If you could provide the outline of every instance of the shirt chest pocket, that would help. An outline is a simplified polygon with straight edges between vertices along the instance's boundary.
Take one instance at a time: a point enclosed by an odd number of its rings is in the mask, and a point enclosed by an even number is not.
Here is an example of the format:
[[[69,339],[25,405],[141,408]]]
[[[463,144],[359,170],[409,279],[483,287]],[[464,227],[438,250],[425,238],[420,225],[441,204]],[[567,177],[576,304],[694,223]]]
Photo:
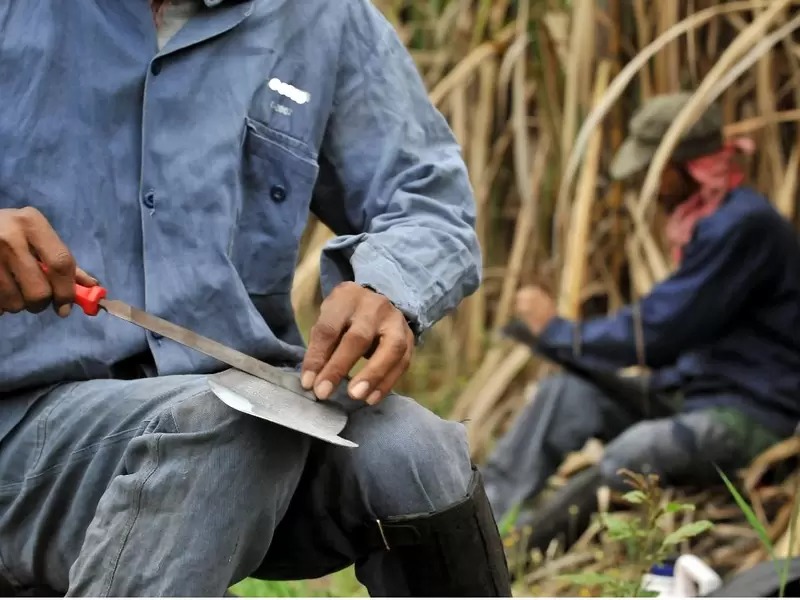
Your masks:
[[[270,295],[290,292],[300,240],[307,222],[310,202],[318,172],[318,165],[304,145],[258,122],[247,118],[243,150],[242,189],[242,203],[232,244],[231,258],[248,292],[252,295]]]

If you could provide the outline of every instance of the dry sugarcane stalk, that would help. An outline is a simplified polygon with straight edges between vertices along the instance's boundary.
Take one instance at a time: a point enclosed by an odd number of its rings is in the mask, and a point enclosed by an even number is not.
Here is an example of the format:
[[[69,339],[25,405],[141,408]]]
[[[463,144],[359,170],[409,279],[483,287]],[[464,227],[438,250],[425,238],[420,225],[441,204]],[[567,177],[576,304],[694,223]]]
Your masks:
[[[734,572],[743,572],[752,568],[764,561],[767,560],[768,556],[767,550],[762,546],[745,555],[745,558],[733,566]]]
[[[800,553],[800,473],[795,473],[791,505],[792,507],[790,522],[787,530],[777,542],[775,546],[775,556],[783,558],[798,556]]]
[[[527,347],[517,346],[512,352],[505,357],[499,366],[479,392],[478,401],[474,403],[468,416],[470,420],[467,426],[467,432],[471,450],[476,455],[480,455],[488,441],[491,433],[480,426],[488,416],[498,401],[506,391],[509,385],[530,359],[530,352]]]
[[[499,32],[496,38],[485,42],[476,48],[466,57],[459,62],[457,66],[438,82],[429,95],[431,101],[437,106],[445,100],[454,90],[472,77],[479,66],[485,60],[503,52],[505,48],[515,36],[515,29],[513,25],[509,25],[503,31]]]
[[[723,546],[717,548],[710,553],[708,560],[712,568],[723,570],[729,570],[737,567],[741,560],[742,554],[751,552],[759,547],[759,541],[748,539],[746,540],[737,540]]]
[[[730,504],[722,506],[706,506],[697,511],[697,517],[707,519],[713,522],[720,522],[734,518],[741,518],[742,516],[741,509],[734,504]]]
[[[549,11],[543,18],[543,24],[554,45],[556,55],[563,70],[565,69],[568,61],[569,49],[569,36],[570,20],[569,15],[564,12]]]
[[[791,221],[794,221],[796,210],[796,202],[798,187],[798,171],[800,171],[800,140],[793,147],[788,162],[787,169],[784,171],[783,180],[780,184],[774,199],[775,206],[782,215]]]
[[[782,441],[774,445],[763,452],[753,460],[746,471],[744,482],[745,488],[749,491],[754,490],[763,476],[771,467],[792,457],[800,455],[800,436],[795,436]]]
[[[789,111],[775,112],[767,116],[759,116],[729,124],[724,129],[724,133],[726,137],[733,137],[747,134],[767,126],[773,123],[780,123],[800,121],[800,109],[794,109]]]
[[[502,325],[508,319],[513,295],[518,285],[522,264],[529,244],[535,232],[536,205],[533,191],[538,182],[529,176],[528,167],[531,163],[530,157],[531,143],[526,122],[525,81],[526,77],[525,56],[518,50],[512,54],[509,50],[509,56],[514,56],[513,62],[507,62],[504,66],[513,64],[511,125],[513,134],[513,158],[515,167],[514,172],[520,199],[520,207],[509,259],[509,273],[504,281],[494,323],[495,328]],[[543,163],[549,151],[549,136],[538,142],[536,152],[537,162],[533,166],[534,177],[542,177]],[[518,20],[520,41],[515,47],[521,49],[527,47],[527,35],[524,29],[526,21]]]
[[[534,160],[529,184],[522,190],[530,190],[530,196],[522,196],[520,210],[517,217],[515,229],[508,261],[508,271],[504,280],[500,297],[498,302],[494,328],[498,328],[507,322],[511,315],[514,296],[519,286],[525,257],[536,240],[536,218],[538,211],[538,203],[533,191],[538,189],[545,174],[548,159],[551,153],[551,143],[549,134],[544,133],[537,143],[534,153]]]
[[[768,522],[768,520],[765,509],[760,496],[757,494],[752,494],[750,497],[752,510],[760,522],[763,523]]]
[[[642,261],[647,267],[652,276],[654,282],[664,279],[669,274],[669,267],[665,256],[658,242],[653,235],[652,230],[645,217],[636,210],[635,197],[631,192],[624,195],[625,204],[632,218],[634,227],[634,235],[630,242],[635,251],[638,244],[643,251]]]
[[[581,75],[589,72],[585,65],[594,49],[591,44],[591,33],[594,29],[593,14],[593,0],[575,0],[572,4],[572,13],[569,52],[567,59],[567,67],[565,73],[565,89],[563,126],[561,132],[561,146],[562,162],[565,161],[573,142],[577,126],[578,115],[580,107]]]
[[[653,275],[647,267],[638,245],[633,240],[629,240],[627,244],[627,253],[629,264],[629,272],[633,285],[634,297],[638,298],[645,295],[651,289],[655,279]]]
[[[785,180],[784,165],[784,157],[782,156],[778,126],[773,123],[762,130],[761,134],[760,157],[763,166],[760,170],[762,175],[761,188],[771,188],[770,182],[780,182]],[[777,100],[775,96],[774,76],[775,78],[773,54],[766,54],[757,61],[756,70],[757,81],[756,90],[756,99],[759,115],[769,115],[777,111]]]
[[[504,344],[498,344],[487,352],[480,366],[470,379],[465,388],[457,400],[454,407],[449,416],[450,420],[462,421],[467,419],[473,404],[477,399],[480,391],[499,366],[506,355],[510,352],[511,344],[506,343]]]
[[[471,122],[473,127],[471,133],[471,142],[468,165],[474,186],[489,174],[489,166],[491,146],[490,138],[494,121],[493,103],[494,87],[496,80],[498,67],[496,57],[491,57],[482,63],[479,70],[479,91],[477,109],[473,111]],[[481,287],[466,303],[464,309],[468,314],[469,331],[466,358],[468,364],[473,367],[479,363],[483,347],[483,331],[485,327],[486,301],[484,291]],[[476,229],[480,245],[485,248],[488,232],[487,216],[489,199],[487,194],[483,196],[476,196],[477,216]]]
[[[679,55],[679,47],[674,43],[665,48],[663,52],[658,54],[654,59],[656,75],[656,80],[659,84],[658,93],[672,93],[680,90],[680,82],[678,78],[680,60]],[[653,5],[657,12],[657,20],[658,36],[669,30],[679,21],[680,2],[663,2]]]
[[[786,532],[788,527],[789,527],[794,508],[794,503],[790,501],[782,506],[774,519],[769,525],[767,529],[768,536],[771,542],[775,543]]]
[[[596,559],[596,554],[593,550],[584,552],[567,554],[546,563],[541,567],[527,575],[525,579],[526,584],[530,585],[568,571],[574,571],[578,568]]]
[[[572,210],[568,236],[564,275],[561,286],[559,313],[569,318],[576,319],[579,315],[581,290],[585,280],[586,256],[586,245],[590,230],[590,219],[592,206],[596,193],[596,180],[602,146],[602,130],[598,129],[590,143],[587,159],[581,174],[576,201]],[[602,61],[598,70],[595,87],[595,101],[599,101],[608,84],[612,66],[609,61]]]
[[[313,231],[302,259],[295,272],[292,289],[292,303],[295,313],[299,312],[312,305],[319,285],[320,265],[320,255],[325,244],[333,237],[333,234],[323,223],[319,222],[314,225]]]
[[[744,538],[758,540],[758,535],[747,523],[737,525],[731,524],[716,524],[711,535],[716,538],[721,539],[729,538],[736,539],[740,539]]]
[[[638,43],[639,47],[644,47],[648,45],[651,39],[650,33],[649,20],[647,16],[645,0],[633,0],[633,9],[637,32]],[[655,93],[652,78],[652,73],[648,64],[644,64],[641,69],[640,79],[641,91],[641,97],[644,99],[648,98]]]

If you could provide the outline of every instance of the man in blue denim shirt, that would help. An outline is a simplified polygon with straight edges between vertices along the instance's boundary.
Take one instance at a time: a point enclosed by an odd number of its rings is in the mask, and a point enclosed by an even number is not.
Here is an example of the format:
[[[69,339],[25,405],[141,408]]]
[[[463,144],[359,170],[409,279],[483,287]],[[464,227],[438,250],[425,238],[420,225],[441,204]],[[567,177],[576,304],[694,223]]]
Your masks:
[[[249,575],[273,579],[318,577],[355,563],[358,576],[373,595],[509,595],[508,575],[499,538],[460,424],[447,422],[390,390],[407,366],[417,338],[477,287],[480,269],[473,198],[458,147],[443,117],[432,107],[410,57],[391,27],[368,0],[195,0],[68,3],[31,0],[0,6],[0,466],[0,589],[12,592],[38,587],[70,595],[219,596],[231,584]],[[303,383],[321,398],[355,405],[345,435],[361,445],[356,451],[314,442],[306,436],[232,411],[210,394],[205,376],[224,367],[204,356],[107,316],[90,318],[71,310],[73,282],[93,284],[95,276],[113,296],[274,364],[301,366]],[[321,256],[324,302],[306,353],[291,310],[290,293],[298,246],[310,210],[338,234]],[[362,356],[371,357],[340,399],[333,390]],[[49,266],[46,276],[36,265],[37,258]]]

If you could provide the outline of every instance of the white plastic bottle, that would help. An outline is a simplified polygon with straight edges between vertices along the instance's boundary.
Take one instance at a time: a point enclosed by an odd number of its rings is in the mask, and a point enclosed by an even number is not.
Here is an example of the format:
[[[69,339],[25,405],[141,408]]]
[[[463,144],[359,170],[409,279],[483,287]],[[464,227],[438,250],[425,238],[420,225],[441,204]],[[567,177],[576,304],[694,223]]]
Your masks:
[[[670,564],[654,566],[642,579],[642,588],[661,596],[677,598],[682,597],[698,597],[705,596],[719,588],[722,584],[722,580],[719,575],[697,556],[686,554],[679,557],[675,562],[674,566]]]
[[[674,588],[671,595],[678,597],[692,597],[705,596],[719,588],[722,584],[722,579],[716,572],[698,557],[690,554],[680,555],[675,564],[674,571]]]

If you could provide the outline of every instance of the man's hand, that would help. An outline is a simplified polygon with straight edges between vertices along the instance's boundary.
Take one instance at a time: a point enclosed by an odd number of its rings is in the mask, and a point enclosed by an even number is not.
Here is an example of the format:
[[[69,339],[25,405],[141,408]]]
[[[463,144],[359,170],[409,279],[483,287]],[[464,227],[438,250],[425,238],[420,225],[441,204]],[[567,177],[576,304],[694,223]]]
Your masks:
[[[517,294],[516,301],[516,311],[517,315],[528,327],[534,334],[538,335],[544,330],[547,325],[557,314],[555,302],[549,294],[539,286],[529,286],[520,289]]]
[[[6,312],[15,313],[25,310],[35,313],[42,312],[51,302],[59,316],[66,317],[70,312],[74,296],[74,282],[89,286],[97,285],[97,281],[76,267],[74,258],[43,215],[36,208],[27,207],[20,209],[0,209],[0,315]],[[39,262],[47,267],[47,275],[42,271]]]
[[[307,389],[313,388],[317,397],[326,400],[362,357],[370,355],[369,361],[348,386],[349,396],[374,405],[386,396],[396,382],[409,366],[414,347],[414,336],[403,314],[383,296],[352,282],[338,285],[322,304],[320,318],[311,330],[309,346],[302,368],[302,384]]]

